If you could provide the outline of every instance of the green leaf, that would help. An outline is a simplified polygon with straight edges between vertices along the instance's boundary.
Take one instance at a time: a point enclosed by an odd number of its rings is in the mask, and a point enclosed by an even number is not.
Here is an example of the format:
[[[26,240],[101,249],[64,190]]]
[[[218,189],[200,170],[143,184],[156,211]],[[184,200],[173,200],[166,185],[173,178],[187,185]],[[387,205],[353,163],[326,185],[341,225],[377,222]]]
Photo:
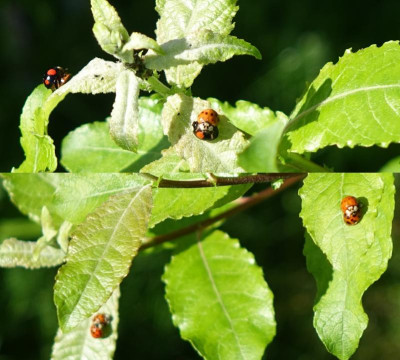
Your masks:
[[[149,228],[168,218],[178,220],[184,217],[189,217],[200,214],[217,204],[220,206],[224,204],[221,200],[228,196],[226,200],[228,203],[241,195],[249,188],[247,184],[246,186],[223,186],[207,188],[197,188],[193,189],[187,188],[158,188],[153,190],[153,206],[152,215],[149,224]],[[233,192],[235,188],[239,192]],[[234,195],[232,197],[232,191]]]
[[[51,90],[46,89],[43,85],[39,85],[28,98],[25,104],[21,115],[20,124],[20,128],[22,136],[20,140],[25,154],[25,159],[19,168],[12,170],[15,172],[27,173],[49,171],[55,171],[57,164],[57,159],[55,155],[55,148],[52,139],[47,135],[48,117],[43,109],[43,107],[51,94]]]
[[[89,213],[93,211],[111,196],[116,194],[135,190],[149,183],[150,182],[138,174],[88,174],[84,175],[74,174],[1,174],[6,180],[4,184],[13,202],[24,214],[28,214],[32,219],[38,222],[43,206],[46,206],[51,214],[54,222],[58,227],[65,220],[75,224],[81,223]]]
[[[204,141],[196,138],[193,132],[192,123],[196,120],[199,113],[203,110],[211,107],[210,102],[196,98],[189,97],[182,94],[176,94],[168,98],[162,113],[162,124],[164,129],[164,133],[168,136],[173,147],[164,152],[163,156],[177,155],[186,160],[189,165],[190,171],[195,173],[214,172],[227,172],[232,173],[244,171],[237,163],[237,155],[244,150],[248,142],[243,133],[237,130],[220,111],[216,109],[220,115],[219,134],[218,138],[212,141]]]
[[[188,340],[205,359],[230,359],[261,359],[266,346],[271,342],[275,334],[275,325],[272,295],[263,277],[261,268],[256,265],[253,255],[241,247],[238,241],[230,238],[222,232],[215,231],[205,239],[196,243],[173,257],[171,262],[166,268],[163,279],[166,284],[166,297],[173,315],[173,323],[179,327],[182,338]]]
[[[379,48],[375,45],[352,54],[348,49],[337,64],[328,63],[321,71],[297,105],[291,116],[291,121],[286,131],[285,140],[288,150],[295,153],[314,152],[327,146],[335,145],[339,147],[369,146],[376,145],[386,148],[391,142],[400,143],[400,47],[398,42],[387,42]]]
[[[138,135],[139,111],[138,107],[139,83],[134,73],[130,70],[123,70],[118,77],[116,87],[116,97],[109,124],[111,137],[123,149],[135,152],[138,144]]]
[[[239,156],[238,163],[246,172],[279,172],[277,161],[280,139],[282,133],[287,122],[287,117],[282,113],[278,112],[275,123],[264,129],[251,138],[250,143]]]
[[[186,173],[190,172],[188,163],[178,155],[173,152],[174,151],[169,151],[168,154],[164,152],[161,158],[150,163],[145,166],[140,170],[142,173],[146,173],[151,174],[157,176],[162,176],[166,174]]]
[[[261,54],[255,47],[243,40],[237,38],[233,36],[221,35],[208,30],[205,30],[199,33],[193,33],[184,38],[173,40],[163,44],[162,48],[165,54],[164,55],[150,54],[145,57],[145,63],[148,68],[160,71],[181,65],[191,64],[193,62],[203,65],[215,63],[219,61],[225,61],[236,55],[251,55],[261,60]]]
[[[278,120],[280,118],[284,117],[284,114],[280,112],[274,112],[268,108],[262,108],[258,105],[247,101],[241,100],[237,101],[234,107],[227,102],[223,102],[213,98],[208,99],[212,108],[217,108],[221,109],[222,113],[228,117],[230,122],[236,127],[246,133],[251,135],[255,135],[262,130],[274,125]]]
[[[60,225],[62,221],[60,218],[56,218],[54,209],[52,205],[54,192],[57,186],[57,179],[59,179],[61,174],[16,174],[2,173],[1,176],[4,180],[3,185],[7,191],[12,201],[23,214],[29,215],[30,218],[37,223],[40,223],[40,218],[42,209],[45,205],[51,214],[54,225]]]
[[[61,161],[62,165],[72,172],[89,172],[93,173],[118,172],[126,170],[137,172],[146,164],[160,157],[162,149],[168,147],[168,140],[163,134],[161,123],[161,118],[162,102],[154,96],[149,98],[143,97],[139,98],[139,126],[138,141],[139,145],[137,153],[125,150],[120,147],[111,139],[108,124],[104,122],[96,122],[84,125],[75,130],[65,137],[62,144],[62,156]]]
[[[37,247],[37,242],[25,241],[18,240],[14,238],[10,238],[3,241],[0,246],[0,267],[12,268],[13,267],[23,267],[29,269],[36,269],[44,267],[54,267],[64,262],[65,254],[61,249],[48,245],[41,247],[39,255],[34,257]]]
[[[400,171],[400,156],[397,156],[386,163],[379,171],[380,172],[399,173]]]
[[[129,41],[124,45],[123,50],[124,51],[140,50],[145,49],[150,49],[159,54],[163,54],[164,52],[163,50],[157,42],[153,39],[143,34],[135,32],[133,32],[130,37]]]
[[[231,32],[234,26],[232,21],[238,9],[236,5],[236,0],[171,0],[167,1],[163,0],[156,0],[156,9],[160,16],[156,29],[157,41],[160,45],[172,40],[181,39],[191,34],[195,34],[207,30],[226,36]],[[166,71],[167,81],[171,84],[175,84],[179,86],[190,87],[202,68],[201,64],[195,62],[188,65],[180,65]]]
[[[363,294],[371,284],[377,280],[387,268],[387,264],[392,252],[391,228],[394,211],[394,182],[392,174],[309,174],[299,192],[302,199],[301,217],[309,235],[321,251],[316,252],[316,247],[307,246],[305,250],[309,269],[317,280],[319,290],[318,301],[315,306],[314,325],[319,336],[329,351],[340,359],[348,359],[357,348],[361,336],[367,325],[368,318],[363,309],[361,301]],[[358,224],[351,226],[345,225],[340,205],[341,201],[347,195],[356,196],[362,205],[362,218]]]
[[[59,329],[56,336],[53,348],[51,360],[78,360],[85,359],[108,360],[112,360],[116,345],[117,336],[118,334],[117,329],[119,320],[118,307],[118,302],[120,294],[119,288],[116,288],[109,300],[99,309],[98,313],[103,313],[112,317],[110,325],[111,333],[107,338],[93,338],[90,334],[90,327],[93,319],[86,319],[70,332],[64,333]]]
[[[91,8],[95,22],[93,29],[94,34],[99,44],[104,51],[120,59],[128,62],[132,62],[132,54],[123,51],[124,44],[129,41],[129,35],[122,23],[115,8],[109,4],[107,0],[91,0]]]
[[[152,204],[151,191],[151,186],[144,186],[138,190],[114,196],[99,207],[76,229],[71,240],[66,264],[59,271],[56,277],[54,297],[60,326],[63,331],[67,331],[79,325],[82,321],[100,308],[127,274],[133,258],[137,253],[146,232]]]

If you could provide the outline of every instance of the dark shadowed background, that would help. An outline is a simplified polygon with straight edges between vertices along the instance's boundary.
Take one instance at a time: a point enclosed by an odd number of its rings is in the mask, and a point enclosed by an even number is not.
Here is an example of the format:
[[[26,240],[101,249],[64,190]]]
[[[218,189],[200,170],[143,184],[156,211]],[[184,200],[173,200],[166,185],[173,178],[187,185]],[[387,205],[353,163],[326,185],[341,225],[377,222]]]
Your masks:
[[[399,16],[400,4],[399,0],[375,1],[371,0],[361,1],[338,0],[334,2],[311,0],[241,0],[233,34],[254,44],[262,52],[263,60],[258,61],[250,57],[237,57],[226,62],[205,67],[192,89],[194,96],[213,97],[232,102],[243,99],[289,113],[304,90],[307,81],[311,81],[326,62],[337,60],[347,48],[357,49],[400,38]],[[88,0],[0,0],[1,77],[0,84],[0,171],[7,171],[23,162],[23,153],[19,143],[19,115],[26,98],[41,80],[43,72],[50,66],[61,65],[76,73],[94,57],[113,59],[99,48],[91,32],[93,23]],[[328,360],[334,358],[325,351],[312,326],[312,309],[315,292],[314,280],[306,271],[302,250],[304,239],[302,225],[298,215],[301,206],[296,187],[228,221],[222,227],[230,236],[239,238],[243,246],[254,253],[274,294],[277,323],[277,335],[264,359]],[[177,360],[200,359],[189,344],[179,338],[178,330],[173,327],[163,295],[164,287],[159,278],[170,254],[160,253],[151,256],[141,255],[136,259],[131,273],[122,283],[121,314],[116,359]],[[48,360],[56,328],[56,317],[52,297],[55,270],[2,270],[0,274],[0,360]],[[394,258],[390,261],[387,273],[367,291],[362,301],[371,321],[352,360],[393,360],[399,357],[400,315],[400,272],[399,225],[394,223]],[[110,112],[113,101],[113,95],[69,95],[52,114],[49,130],[59,151],[61,138],[81,124],[104,119]],[[355,171],[376,169],[387,160],[400,153],[400,145],[392,145],[386,150],[376,148],[348,150],[326,149],[319,153],[320,159],[329,166]],[[112,0],[129,32],[137,31],[153,37],[157,17],[152,0]],[[22,222],[18,212],[10,203],[6,194],[0,189],[0,240],[11,235],[24,239],[36,239],[40,234],[35,226]]]
[[[205,67],[193,86],[193,95],[203,97],[215,97],[233,103],[241,98],[290,114],[296,99],[305,91],[305,84],[313,79],[324,64],[329,61],[337,61],[347,48],[359,49],[374,44],[381,45],[384,41],[400,39],[400,28],[398,24],[400,2],[396,0],[379,1],[375,0],[338,0],[334,2],[311,0],[240,0],[240,9],[235,19],[236,25],[233,35],[243,38],[255,45],[263,55],[262,62],[247,56],[238,56],[226,62]],[[23,153],[19,143],[19,116],[26,98],[41,81],[43,73],[51,66],[59,65],[67,68],[75,74],[95,56],[110,60],[114,59],[100,49],[91,31],[93,23],[88,0],[0,0],[1,70],[0,93],[0,171],[7,171],[23,162]],[[104,120],[110,113],[113,101],[113,94],[103,95],[69,95],[52,114],[49,129],[59,152],[61,139],[82,123]],[[387,149],[372,148],[339,150],[334,147],[321,150],[315,160],[342,171],[375,171],[389,159],[400,153],[400,145],[392,145]],[[137,31],[153,37],[157,17],[153,0],[115,0],[111,3],[116,7],[128,32]]]

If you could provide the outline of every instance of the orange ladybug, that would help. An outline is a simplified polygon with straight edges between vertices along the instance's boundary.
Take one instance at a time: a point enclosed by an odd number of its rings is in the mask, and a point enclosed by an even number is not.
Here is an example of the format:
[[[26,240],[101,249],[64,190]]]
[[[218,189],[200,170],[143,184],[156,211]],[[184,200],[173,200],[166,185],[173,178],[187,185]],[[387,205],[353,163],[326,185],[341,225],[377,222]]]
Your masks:
[[[198,114],[197,120],[192,123],[193,131],[194,135],[199,139],[204,140],[213,140],[218,137],[219,132],[217,126],[219,123],[219,115],[215,110],[211,109],[205,109]]]
[[[361,219],[361,206],[357,199],[355,197],[351,196],[347,196],[342,199],[341,204],[341,209],[343,213],[343,217],[344,221],[347,225],[354,225],[358,223]]]
[[[93,338],[101,338],[106,337],[107,331],[106,332],[107,328],[109,331],[109,326],[111,321],[111,317],[105,314],[101,313],[99,313],[94,316],[92,320],[92,324],[90,328],[90,332]]]
[[[214,126],[218,126],[219,122],[219,116],[217,112],[215,110],[211,109],[206,109],[202,111],[199,114],[197,118],[197,122],[200,124],[201,123],[207,122],[212,125]]]

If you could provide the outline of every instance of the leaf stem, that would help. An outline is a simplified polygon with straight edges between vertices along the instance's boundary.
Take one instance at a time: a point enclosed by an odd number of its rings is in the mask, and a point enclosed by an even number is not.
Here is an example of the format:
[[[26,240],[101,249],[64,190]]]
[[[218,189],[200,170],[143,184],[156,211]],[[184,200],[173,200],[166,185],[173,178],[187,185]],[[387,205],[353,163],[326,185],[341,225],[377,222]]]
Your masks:
[[[310,160],[309,160],[298,154],[294,153],[288,153],[287,155],[289,159],[289,165],[299,169],[299,170],[307,172],[331,172],[330,170],[319,165]]]
[[[139,249],[142,250],[173,240],[197,231],[200,231],[225,218],[232,216],[258,204],[259,203],[281,192],[287,188],[302,180],[307,174],[297,174],[293,176],[285,180],[285,181],[279,188],[275,190],[271,187],[268,188],[252,196],[241,198],[236,201],[238,205],[218,215],[199,222],[178,230],[165,234],[153,237],[144,243]],[[274,175],[273,173],[268,175]]]
[[[158,78],[153,75],[148,78],[147,81],[155,92],[156,92],[165,98],[169,96],[173,93],[171,89],[160,81]]]
[[[290,178],[299,175],[296,173],[261,173],[253,175],[246,175],[234,177],[224,177],[216,176],[210,173],[207,179],[195,180],[170,180],[156,177],[150,174],[141,174],[146,177],[152,179],[155,183],[157,187],[164,188],[198,188],[220,186],[224,186],[244,184],[255,183],[261,183],[272,182],[276,180]]]

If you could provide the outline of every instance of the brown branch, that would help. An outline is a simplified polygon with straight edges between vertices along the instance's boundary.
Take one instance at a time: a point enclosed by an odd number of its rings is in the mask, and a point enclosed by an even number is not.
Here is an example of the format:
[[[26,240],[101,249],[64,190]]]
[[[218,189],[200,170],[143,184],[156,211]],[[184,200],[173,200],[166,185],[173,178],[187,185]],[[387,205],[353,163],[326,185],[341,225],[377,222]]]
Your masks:
[[[278,189],[268,188],[250,197],[239,199],[237,206],[218,215],[207,219],[170,233],[157,236],[152,238],[141,246],[140,250],[142,250],[158,245],[167,241],[170,241],[191,233],[202,230],[219,221],[225,218],[232,216],[245,210],[281,192],[287,188],[300,181],[307,175],[301,174],[299,175],[293,176],[286,180]]]
[[[244,184],[253,183],[260,183],[271,182],[280,179],[286,179],[298,175],[298,173],[269,173],[265,174],[261,173],[260,174],[250,175],[246,175],[234,177],[220,177],[210,174],[209,179],[193,180],[170,180],[156,177],[149,174],[141,174],[144,176],[153,180],[157,183],[158,181],[157,187],[162,188],[199,188],[206,187],[223,186]]]

